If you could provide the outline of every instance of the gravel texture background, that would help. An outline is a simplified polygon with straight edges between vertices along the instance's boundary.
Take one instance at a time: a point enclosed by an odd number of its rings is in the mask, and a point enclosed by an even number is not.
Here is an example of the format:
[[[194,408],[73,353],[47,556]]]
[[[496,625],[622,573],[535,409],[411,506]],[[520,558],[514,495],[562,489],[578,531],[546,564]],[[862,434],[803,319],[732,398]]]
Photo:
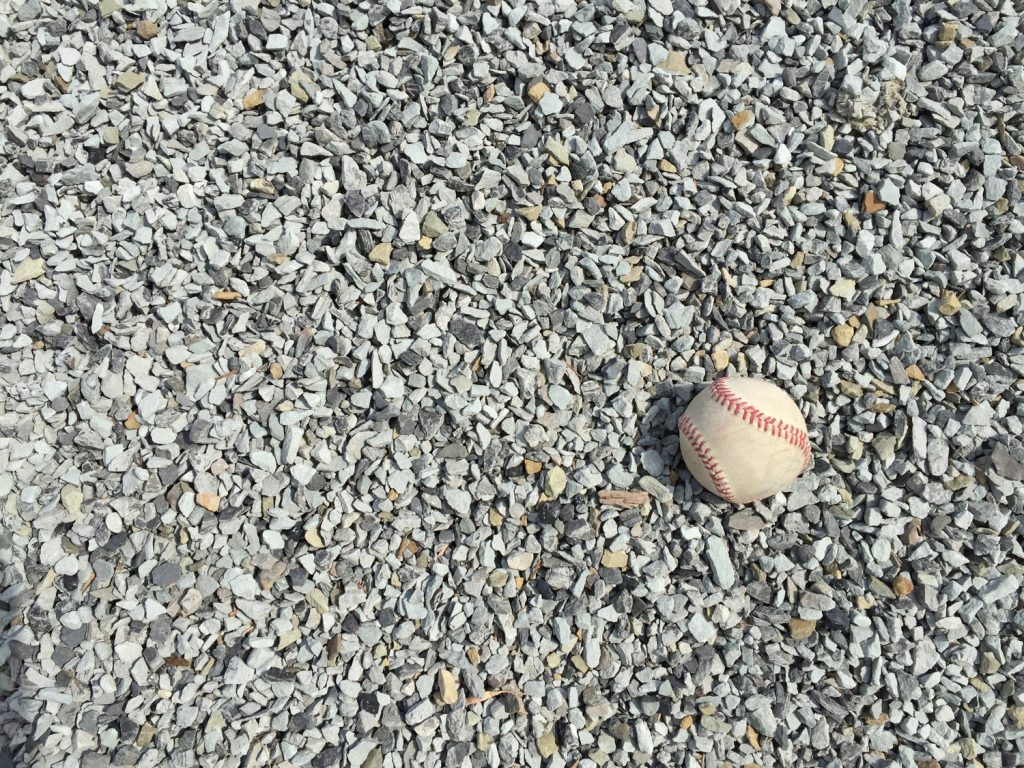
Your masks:
[[[313,0],[0,0],[0,617],[0,766],[312,766],[671,766],[675,768],[1020,766],[1024,752],[1024,445],[1024,254],[1024,31],[1014,2],[656,0],[330,3]],[[764,504],[733,508],[700,491],[680,463],[674,424],[694,392],[723,373],[767,377],[798,400],[813,434],[814,466],[787,492]]]

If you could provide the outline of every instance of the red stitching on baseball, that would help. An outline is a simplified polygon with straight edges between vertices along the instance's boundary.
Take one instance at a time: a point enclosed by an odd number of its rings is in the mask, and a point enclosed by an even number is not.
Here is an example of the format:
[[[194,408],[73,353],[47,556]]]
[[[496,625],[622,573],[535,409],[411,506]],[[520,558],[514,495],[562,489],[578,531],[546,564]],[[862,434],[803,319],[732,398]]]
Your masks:
[[[709,475],[719,496],[730,503],[738,503],[736,498],[725,476],[724,472],[715,459],[710,447],[703,438],[700,432],[685,413],[679,420],[678,424],[680,432],[687,440]]]
[[[807,433],[798,427],[767,415],[731,390],[728,384],[728,377],[716,379],[711,386],[712,399],[725,407],[731,412],[759,429],[775,437],[780,437],[798,448],[802,454],[804,467],[810,462],[811,451]]]

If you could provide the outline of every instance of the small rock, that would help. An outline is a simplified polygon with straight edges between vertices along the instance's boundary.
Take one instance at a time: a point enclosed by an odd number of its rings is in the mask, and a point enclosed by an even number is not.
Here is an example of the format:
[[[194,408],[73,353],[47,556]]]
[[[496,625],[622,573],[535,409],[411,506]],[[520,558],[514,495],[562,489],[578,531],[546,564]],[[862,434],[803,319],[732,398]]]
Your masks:
[[[542,758],[546,759],[551,757],[558,752],[558,744],[552,731],[547,729],[537,740],[537,749]]]
[[[856,288],[856,281],[849,278],[838,278],[832,285],[829,290],[830,294],[836,297],[848,300],[853,298]]]
[[[629,558],[628,553],[624,551],[618,552],[613,552],[609,550],[605,550],[601,559],[601,565],[608,568],[624,569],[628,567]]]
[[[886,178],[881,184],[877,193],[877,198],[883,203],[889,205],[898,205],[900,201],[900,192],[890,179]]]
[[[143,85],[146,79],[146,75],[142,73],[134,71],[128,71],[121,74],[117,79],[115,83],[118,88],[127,93],[132,91]]]
[[[855,331],[850,325],[844,323],[834,327],[831,334],[837,345],[844,348],[849,346],[853,339]]]
[[[169,562],[161,562],[149,572],[149,577],[155,586],[162,587],[167,587],[173,585],[182,575],[182,570],[180,566],[175,563]]]
[[[527,90],[528,97],[536,104],[540,102],[544,96],[550,92],[550,88],[544,81],[538,81]]]
[[[545,145],[545,149],[552,160],[553,160],[561,165],[568,166],[571,160],[569,152],[565,145],[558,141],[553,137],[549,137]]]
[[[422,699],[407,711],[405,718],[407,724],[412,725],[417,725],[423,722],[432,716],[435,710],[433,704],[427,699]]]
[[[886,209],[886,204],[877,197],[874,191],[868,191],[865,195],[863,201],[863,209],[869,214],[877,213]]]
[[[246,110],[251,110],[264,104],[266,89],[260,88],[251,91],[244,96],[242,100],[242,107]]]
[[[44,267],[44,260],[41,258],[27,258],[18,263],[11,278],[11,284],[14,285],[36,279],[43,276],[45,272]]]
[[[705,550],[705,555],[708,561],[715,582],[723,589],[730,589],[735,583],[736,574],[730,559],[728,547],[726,543],[722,538],[713,536],[708,539]]]
[[[67,512],[73,516],[77,516],[80,514],[84,496],[82,491],[79,487],[71,485],[66,485],[62,487],[60,496],[62,504]]]
[[[1018,461],[1010,452],[1006,445],[1002,443],[996,443],[993,448],[991,455],[992,466],[999,475],[1008,480],[1016,482],[1024,482],[1024,462]]]
[[[696,612],[690,619],[687,625],[688,630],[695,640],[700,643],[708,643],[715,637],[715,627],[705,618],[701,612]]]
[[[670,51],[665,58],[658,65],[659,68],[667,72],[684,75],[689,74],[691,71],[687,64],[685,53],[678,51]]]
[[[560,113],[564,105],[560,99],[555,93],[545,93],[538,103],[538,107],[544,116]]]
[[[141,20],[135,23],[135,29],[140,38],[147,41],[155,37],[159,34],[159,28],[154,22],[147,20]]]
[[[937,186],[930,182],[926,182],[922,187],[922,194],[925,206],[932,215],[937,218],[941,216],[943,212],[951,206],[951,198]]]
[[[372,248],[368,255],[369,262],[380,264],[386,267],[390,265],[393,248],[390,243],[380,243]]]
[[[750,110],[741,110],[733,115],[730,121],[735,129],[738,130],[748,127],[754,122],[754,113]]]
[[[306,596],[307,601],[319,614],[327,614],[331,610],[327,599],[321,590],[314,588]]]
[[[892,589],[895,594],[901,597],[908,595],[913,592],[914,588],[913,582],[906,573],[899,573],[892,583]]]
[[[567,476],[563,469],[559,467],[553,467],[546,473],[543,491],[548,497],[553,499],[559,496],[565,490],[567,483]]]
[[[521,551],[509,555],[506,560],[508,567],[517,571],[527,571],[533,563],[534,557],[532,553]]]
[[[441,236],[449,231],[447,224],[432,210],[425,215],[420,227],[422,234],[433,239]]]
[[[456,703],[458,696],[457,678],[447,668],[441,668],[438,674],[438,685],[439,697],[442,703],[449,705]]]
[[[221,499],[219,495],[210,493],[198,492],[195,496],[195,500],[198,505],[212,512],[218,511]]]
[[[1019,586],[1018,578],[1008,575],[992,578],[978,591],[978,597],[988,604],[993,604],[1015,593]]]
[[[938,306],[938,310],[941,315],[946,316],[952,316],[961,310],[961,303],[958,297],[953,292],[947,291],[940,296]]]
[[[803,640],[809,638],[814,632],[816,628],[816,621],[800,619],[801,618],[791,618],[789,623],[791,635],[794,640]]]

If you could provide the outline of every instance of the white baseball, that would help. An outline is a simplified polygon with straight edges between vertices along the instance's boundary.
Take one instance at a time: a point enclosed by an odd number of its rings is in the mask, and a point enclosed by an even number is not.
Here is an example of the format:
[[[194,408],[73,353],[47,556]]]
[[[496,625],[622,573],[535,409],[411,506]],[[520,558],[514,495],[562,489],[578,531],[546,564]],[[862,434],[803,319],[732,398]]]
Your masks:
[[[805,421],[796,403],[781,388],[763,380],[739,377],[724,377],[716,380],[695,397],[679,421],[680,445],[686,466],[701,485],[731,503],[743,504],[773,495],[788,486],[810,462],[810,445]]]

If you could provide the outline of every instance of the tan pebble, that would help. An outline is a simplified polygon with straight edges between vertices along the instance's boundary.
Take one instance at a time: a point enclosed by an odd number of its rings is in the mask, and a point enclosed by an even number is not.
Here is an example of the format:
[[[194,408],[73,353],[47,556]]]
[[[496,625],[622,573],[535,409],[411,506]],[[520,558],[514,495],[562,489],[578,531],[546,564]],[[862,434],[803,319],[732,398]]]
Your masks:
[[[943,293],[939,300],[938,309],[939,313],[944,316],[952,316],[961,310],[961,302],[955,294],[947,291]]]
[[[272,378],[277,379],[281,379],[283,376],[283,366],[277,362],[272,362],[269,367],[269,371]]]
[[[613,552],[607,549],[603,554],[601,560],[601,565],[608,568],[625,569],[628,565],[629,558],[627,552]]]
[[[454,674],[447,669],[443,668],[438,672],[438,689],[440,701],[444,704],[450,705],[456,703],[458,696],[458,689],[457,680]]]
[[[685,53],[678,51],[670,51],[666,57],[658,66],[659,69],[678,74],[689,74],[691,71],[687,64]]]
[[[716,371],[723,371],[728,367],[729,361],[729,355],[727,351],[723,349],[716,349],[711,354],[711,358]]]
[[[552,731],[547,729],[537,740],[537,748],[542,758],[549,758],[558,752],[558,744]]]
[[[924,374],[918,365],[912,364],[906,367],[905,372],[910,379],[922,382],[926,380]]]
[[[537,474],[541,471],[543,466],[541,462],[529,459],[524,459],[524,468],[527,475],[533,475]]]
[[[854,329],[847,324],[842,324],[833,328],[832,332],[832,336],[837,345],[844,348],[849,346],[853,339],[854,333]]]
[[[380,243],[372,248],[368,256],[369,262],[380,264],[387,267],[390,264],[393,248],[390,243]]]
[[[544,205],[536,205],[534,206],[530,206],[518,209],[518,213],[527,220],[532,222],[537,221],[543,211]]]
[[[221,499],[219,495],[210,493],[205,493],[201,492],[195,494],[195,500],[197,504],[212,512],[218,511]]]
[[[751,746],[756,750],[760,751],[761,748],[759,742],[759,735],[755,729],[749,724],[746,727],[746,737]]]
[[[276,189],[270,181],[262,177],[254,179],[250,183],[250,189],[254,191],[269,195],[276,195]]]
[[[795,618],[791,618],[789,623],[792,638],[796,640],[801,640],[809,638],[814,632],[816,628],[816,621]]]
[[[145,82],[146,76],[142,73],[134,71],[128,71],[123,73],[117,78],[116,83],[118,88],[125,92],[130,92],[136,89]]]
[[[904,573],[899,573],[892,583],[892,589],[898,596],[902,597],[908,595],[913,592],[914,586],[912,581],[908,575]]]
[[[136,412],[132,411],[123,423],[126,430],[135,430],[139,429],[141,425],[138,420]]]
[[[562,468],[558,467],[552,467],[547,473],[544,482],[544,493],[550,498],[557,498],[565,489],[567,482],[566,474]]]
[[[266,93],[266,89],[259,88],[251,91],[243,97],[242,102],[243,109],[250,110],[260,106],[264,104],[264,98]]]
[[[141,20],[135,23],[135,29],[140,38],[147,41],[155,37],[160,32],[159,28],[154,22],[147,20]]]
[[[305,541],[311,546],[318,549],[324,547],[324,542],[318,533],[315,529],[307,529],[304,534]]]
[[[213,293],[212,296],[215,300],[222,301],[233,301],[240,298],[241,294],[239,292],[230,290],[221,290]]]
[[[14,270],[11,280],[12,285],[36,279],[44,275],[44,260],[41,258],[27,258],[18,263]]]
[[[527,89],[527,96],[535,103],[539,103],[544,96],[550,91],[550,87],[543,81],[539,81]]]
[[[309,592],[306,597],[309,604],[321,614],[325,614],[329,612],[330,608],[327,598],[319,589],[315,588]]]

